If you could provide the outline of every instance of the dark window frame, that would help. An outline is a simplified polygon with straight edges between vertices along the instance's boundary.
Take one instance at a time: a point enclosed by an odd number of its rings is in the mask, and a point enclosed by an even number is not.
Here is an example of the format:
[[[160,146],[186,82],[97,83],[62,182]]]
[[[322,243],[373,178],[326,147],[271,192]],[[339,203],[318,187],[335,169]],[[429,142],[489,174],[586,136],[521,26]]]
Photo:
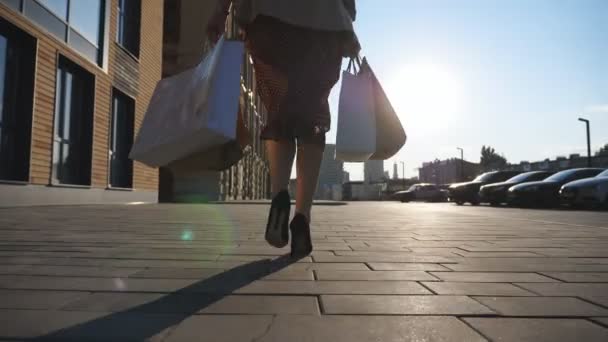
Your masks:
[[[57,61],[55,107],[55,112],[53,120],[53,142],[51,166],[51,185],[58,186],[81,186],[88,187],[92,185],[93,147],[95,100],[95,89],[96,85],[95,75],[64,56],[59,56]],[[65,153],[66,149],[74,152],[66,154],[74,159],[68,160]]]
[[[111,113],[109,120],[108,161],[108,189],[122,189],[133,190],[134,163],[128,155],[134,142],[135,132],[136,100],[132,97],[114,87],[112,90]],[[129,135],[126,142],[127,146],[120,152],[119,142],[117,136],[119,134],[118,127],[119,121],[117,116],[126,114],[129,115],[124,123]],[[122,167],[127,169],[120,170],[127,174],[115,174],[116,168]],[[124,107],[120,108],[119,100],[125,101]],[[121,175],[124,179],[128,179],[127,183],[121,183]],[[121,160],[114,159],[118,156]],[[124,110],[121,115],[121,109]],[[120,165],[121,162],[126,164]]]
[[[115,40],[118,45],[138,60],[140,56],[141,38],[141,0],[118,0],[117,7],[117,12],[116,35]]]
[[[37,51],[37,40],[5,19],[0,18],[0,35],[6,40],[4,79],[0,80],[3,84],[3,92],[0,119],[0,181],[9,182],[27,183],[30,179],[30,169],[32,137],[33,103],[35,80],[35,63]]]

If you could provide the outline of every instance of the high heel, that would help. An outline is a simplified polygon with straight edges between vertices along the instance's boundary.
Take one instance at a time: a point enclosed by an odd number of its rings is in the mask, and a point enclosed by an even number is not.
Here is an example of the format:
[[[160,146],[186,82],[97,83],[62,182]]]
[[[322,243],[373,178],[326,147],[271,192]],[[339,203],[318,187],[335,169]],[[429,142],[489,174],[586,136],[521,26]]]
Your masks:
[[[291,200],[287,190],[283,190],[276,195],[273,199],[268,219],[265,236],[266,241],[272,246],[278,248],[285,247],[289,241],[289,229],[288,231],[290,214]]]
[[[312,243],[310,232],[310,226],[308,220],[304,215],[300,214],[296,214],[293,219],[290,225],[291,237],[291,256],[294,258],[299,258],[304,257],[308,255],[312,252],[313,248]]]

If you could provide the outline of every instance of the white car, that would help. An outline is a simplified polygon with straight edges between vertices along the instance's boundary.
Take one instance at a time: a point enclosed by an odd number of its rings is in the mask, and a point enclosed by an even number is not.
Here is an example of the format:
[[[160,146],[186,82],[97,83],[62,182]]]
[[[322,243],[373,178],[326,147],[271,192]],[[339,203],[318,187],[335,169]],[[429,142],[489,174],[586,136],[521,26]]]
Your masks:
[[[560,197],[563,203],[572,206],[601,206],[608,209],[608,169],[595,177],[578,180],[565,184],[560,191]]]

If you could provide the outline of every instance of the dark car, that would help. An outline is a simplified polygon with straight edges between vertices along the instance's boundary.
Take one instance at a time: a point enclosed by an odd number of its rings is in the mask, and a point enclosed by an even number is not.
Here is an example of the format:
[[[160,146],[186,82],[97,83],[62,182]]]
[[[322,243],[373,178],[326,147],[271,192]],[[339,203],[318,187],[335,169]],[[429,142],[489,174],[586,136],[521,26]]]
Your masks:
[[[534,171],[521,174],[511,178],[504,182],[490,184],[482,186],[479,193],[481,203],[489,203],[494,206],[507,202],[507,195],[509,188],[522,183],[536,181],[540,181],[545,179],[553,174],[552,172],[542,171]]]
[[[438,186],[433,184],[416,184],[411,186],[408,190],[395,193],[394,197],[402,202],[419,201],[426,201],[439,202],[447,200],[447,191],[443,190]]]
[[[517,171],[493,171],[495,172],[490,172],[480,175],[471,182],[452,184],[449,189],[449,199],[459,205],[461,205],[467,202],[477,206],[480,202],[479,193],[480,188],[485,185],[505,181],[521,173]]]
[[[603,172],[592,178],[587,178],[571,182],[566,184],[561,188],[560,193],[561,200],[563,204],[573,207],[603,207],[608,209],[608,170]]]
[[[524,183],[511,187],[508,192],[508,204],[518,206],[558,206],[560,202],[559,193],[561,187],[567,183],[577,180],[587,178],[594,177],[601,173],[605,169],[595,168],[578,168],[559,172],[549,177],[542,181]]]

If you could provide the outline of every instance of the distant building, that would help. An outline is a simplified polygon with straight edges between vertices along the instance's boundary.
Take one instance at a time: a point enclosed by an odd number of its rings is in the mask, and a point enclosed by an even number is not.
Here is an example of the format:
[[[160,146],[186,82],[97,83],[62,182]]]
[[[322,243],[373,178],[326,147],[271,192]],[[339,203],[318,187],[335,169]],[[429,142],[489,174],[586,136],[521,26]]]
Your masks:
[[[376,183],[372,184],[361,181],[356,181],[352,182],[348,182],[343,185],[342,199],[346,201],[378,201],[383,199],[386,188],[386,183]]]
[[[394,163],[393,168],[393,180],[395,180],[399,179],[398,168],[398,167],[397,163]]]
[[[384,174],[384,178],[385,180],[389,180],[390,179],[390,175],[389,171],[385,171]]]
[[[385,177],[384,168],[384,161],[380,160],[369,160],[364,163],[364,181],[367,183],[376,183],[384,181],[384,175]]]
[[[350,173],[345,171],[343,173],[343,182],[345,183],[350,182]]]
[[[423,183],[446,184],[471,180],[481,172],[481,168],[479,164],[472,163],[458,159],[449,159],[447,160],[438,160],[431,162],[424,163],[422,167],[419,170],[419,181]]]
[[[319,174],[319,179],[317,189],[315,196],[316,199],[331,199],[335,196],[332,195],[333,191],[333,186],[337,185],[341,186],[344,182],[344,170],[343,168],[344,162],[335,159],[336,145],[334,144],[327,144],[325,148]]]

